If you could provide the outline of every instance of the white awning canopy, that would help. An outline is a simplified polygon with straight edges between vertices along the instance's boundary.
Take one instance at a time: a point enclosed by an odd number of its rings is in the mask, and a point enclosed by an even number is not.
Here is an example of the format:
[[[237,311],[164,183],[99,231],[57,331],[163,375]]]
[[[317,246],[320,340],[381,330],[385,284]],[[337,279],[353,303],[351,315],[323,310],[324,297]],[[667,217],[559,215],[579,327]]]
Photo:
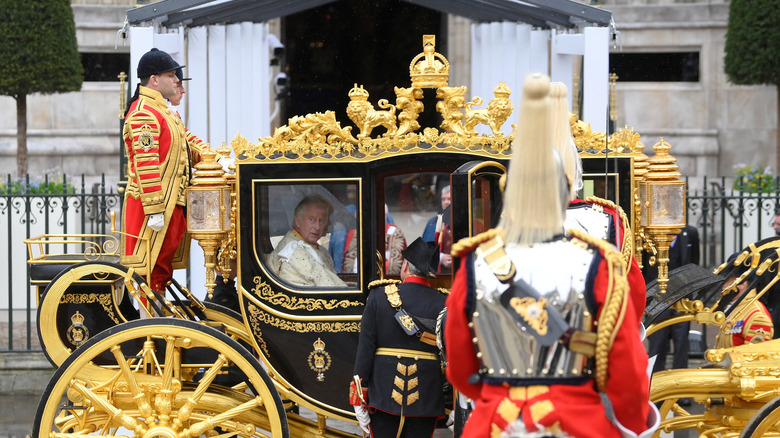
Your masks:
[[[129,24],[133,25],[148,21],[154,21],[166,27],[184,26],[195,26],[244,22],[262,22],[271,19],[285,16],[330,3],[339,0],[160,0],[160,1],[129,10],[127,14]],[[561,27],[571,28],[582,24],[600,26],[609,26],[612,16],[612,12],[571,0],[403,0],[409,3],[439,11],[465,17],[477,22],[522,22],[541,28]]]

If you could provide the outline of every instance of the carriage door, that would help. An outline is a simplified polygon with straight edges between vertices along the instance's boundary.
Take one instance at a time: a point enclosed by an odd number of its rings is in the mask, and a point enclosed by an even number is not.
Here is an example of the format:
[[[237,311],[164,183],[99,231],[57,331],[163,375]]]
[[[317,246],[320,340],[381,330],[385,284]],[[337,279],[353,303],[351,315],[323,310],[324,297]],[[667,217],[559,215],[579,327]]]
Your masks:
[[[499,180],[506,172],[506,166],[496,161],[472,161],[463,165],[451,174],[452,199],[451,218],[453,238],[453,242],[482,233],[496,226],[502,210],[502,192],[499,185]],[[459,263],[455,259],[453,263]]]

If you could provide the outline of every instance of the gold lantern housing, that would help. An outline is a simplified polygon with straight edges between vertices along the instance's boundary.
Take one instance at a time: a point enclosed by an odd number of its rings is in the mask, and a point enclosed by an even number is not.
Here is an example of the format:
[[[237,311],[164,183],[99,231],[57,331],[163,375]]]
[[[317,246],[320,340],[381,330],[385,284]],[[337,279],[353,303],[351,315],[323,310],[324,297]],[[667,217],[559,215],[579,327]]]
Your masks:
[[[216,284],[215,279],[216,253],[221,243],[227,236],[231,228],[230,212],[231,202],[230,188],[227,183],[221,165],[214,160],[217,154],[213,149],[207,147],[201,155],[203,159],[195,165],[195,169],[191,184],[187,189],[187,227],[189,232],[204,250],[205,256],[206,278],[206,285],[209,297],[213,297],[213,291]]]
[[[686,224],[685,197],[685,183],[681,178],[675,158],[669,154],[671,145],[662,139],[652,147],[657,154],[648,160],[649,164],[644,179],[639,186],[640,208],[640,226],[649,242],[647,242],[655,256],[651,258],[651,264],[655,263],[658,267],[658,281],[660,293],[665,293],[668,279],[669,250],[674,239]]]

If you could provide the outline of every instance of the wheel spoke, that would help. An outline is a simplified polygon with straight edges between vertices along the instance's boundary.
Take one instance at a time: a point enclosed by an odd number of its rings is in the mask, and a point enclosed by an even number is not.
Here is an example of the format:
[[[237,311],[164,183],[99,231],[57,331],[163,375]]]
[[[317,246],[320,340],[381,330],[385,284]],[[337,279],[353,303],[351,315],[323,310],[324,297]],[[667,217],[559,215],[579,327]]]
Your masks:
[[[127,323],[114,333],[102,333],[95,336],[80,354],[69,356],[52,379],[33,426],[35,438],[120,438],[125,435],[132,437],[199,438],[207,435],[212,438],[288,438],[289,433],[284,406],[270,379],[255,360],[243,352],[241,345],[223,333],[194,322],[153,318]],[[217,383],[228,366],[235,366],[244,377],[242,382],[230,387]],[[110,356],[110,364],[96,366],[94,358]]]
[[[148,399],[141,389],[128,363],[123,354],[119,345],[114,345],[111,350],[117,362],[133,396],[133,398],[142,416],[147,419],[151,418],[153,411]]]
[[[113,417],[118,419],[121,424],[126,428],[136,432],[137,435],[143,435],[146,431],[145,427],[137,422],[136,420],[125,413],[120,409],[113,406],[106,400],[93,392],[81,383],[74,381],[71,382],[71,388],[79,392],[80,394],[89,399],[98,407]]]
[[[203,395],[216,377],[221,368],[227,363],[227,358],[222,354],[219,355],[214,363],[204,375],[192,395],[179,410],[175,424],[177,428],[181,426],[181,424],[187,421],[192,413],[193,407],[197,405]]]
[[[169,424],[173,401],[176,392],[181,388],[181,384],[174,385],[173,378],[173,373],[176,366],[174,357],[177,350],[175,346],[176,337],[172,336],[165,336],[166,345],[165,360],[163,365],[162,382],[162,387],[154,399],[154,403],[161,425],[166,426]]]
[[[227,421],[236,416],[242,413],[263,405],[263,401],[261,397],[255,397],[255,398],[232,408],[226,411],[199,422],[192,425],[188,431],[184,430],[182,436],[198,436],[220,424]]]

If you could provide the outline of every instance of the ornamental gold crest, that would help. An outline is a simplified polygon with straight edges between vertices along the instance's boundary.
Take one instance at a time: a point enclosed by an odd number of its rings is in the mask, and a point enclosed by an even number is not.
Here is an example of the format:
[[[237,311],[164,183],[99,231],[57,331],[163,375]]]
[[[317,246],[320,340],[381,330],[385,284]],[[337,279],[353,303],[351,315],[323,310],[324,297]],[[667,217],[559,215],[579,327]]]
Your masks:
[[[72,324],[67,330],[66,335],[69,342],[75,346],[78,347],[89,339],[89,332],[87,328],[83,323],[85,318],[77,311],[71,318]]]
[[[148,152],[152,147],[154,143],[154,137],[151,132],[151,129],[149,125],[145,125],[141,128],[141,132],[138,137],[137,141],[138,145],[142,148],[144,152]]]
[[[325,377],[324,372],[329,369],[332,360],[330,354],[325,349],[325,342],[318,338],[313,344],[314,350],[309,355],[307,361],[310,368],[317,373],[316,377],[318,381],[324,381]]]

